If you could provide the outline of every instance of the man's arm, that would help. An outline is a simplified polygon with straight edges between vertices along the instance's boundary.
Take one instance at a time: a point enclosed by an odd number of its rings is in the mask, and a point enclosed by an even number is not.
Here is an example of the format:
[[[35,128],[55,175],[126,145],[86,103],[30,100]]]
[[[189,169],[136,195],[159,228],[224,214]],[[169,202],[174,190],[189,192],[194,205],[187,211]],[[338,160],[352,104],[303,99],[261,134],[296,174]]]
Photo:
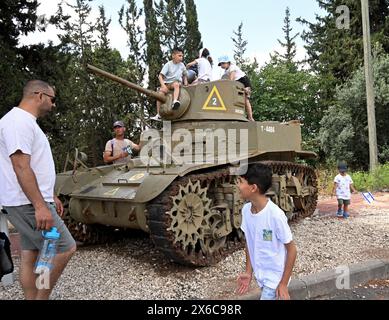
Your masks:
[[[50,230],[54,223],[53,218],[51,212],[47,206],[45,201],[39,189],[36,177],[30,165],[31,156],[23,153],[19,150],[12,155],[10,157],[13,167],[15,173],[18,181],[22,189],[26,196],[31,202],[35,210],[36,225],[38,230]]]
[[[111,163],[120,159],[125,158],[129,155],[128,154],[127,152],[122,152],[118,155],[114,156],[111,156],[111,151],[105,151],[104,154],[103,158],[105,163]]]
[[[287,250],[287,255],[284,273],[276,292],[276,297],[281,300],[290,300],[290,297],[288,291],[288,284],[291,277],[293,268],[296,260],[297,254],[297,249],[295,244],[294,241],[293,241],[288,244],[285,244],[286,252]]]

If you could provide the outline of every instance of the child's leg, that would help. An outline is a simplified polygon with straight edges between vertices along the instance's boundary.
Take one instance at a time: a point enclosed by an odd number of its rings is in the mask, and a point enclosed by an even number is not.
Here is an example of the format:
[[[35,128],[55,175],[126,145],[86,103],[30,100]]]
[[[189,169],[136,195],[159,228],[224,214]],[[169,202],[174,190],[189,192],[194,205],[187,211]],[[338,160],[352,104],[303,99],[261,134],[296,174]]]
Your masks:
[[[161,114],[160,113],[161,102],[158,100],[157,101],[157,115]],[[166,91],[161,88],[158,90],[158,91],[164,95],[168,94],[167,93]]]
[[[250,121],[255,121],[253,117],[252,107],[250,101],[251,93],[251,89],[252,88],[249,87],[245,88],[245,104],[247,116]]]
[[[172,86],[174,90],[173,97],[173,101],[177,101],[179,100],[180,90],[180,83],[176,82],[175,81],[172,85]]]

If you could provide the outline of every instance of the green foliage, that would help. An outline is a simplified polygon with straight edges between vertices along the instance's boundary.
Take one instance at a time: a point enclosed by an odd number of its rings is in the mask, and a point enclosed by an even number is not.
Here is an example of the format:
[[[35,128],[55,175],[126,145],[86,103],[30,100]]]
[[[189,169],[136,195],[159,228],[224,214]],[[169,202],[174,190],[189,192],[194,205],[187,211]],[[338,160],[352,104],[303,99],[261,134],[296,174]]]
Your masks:
[[[146,34],[145,34],[147,46],[146,57],[147,64],[149,68],[148,71],[149,78],[148,82],[150,90],[156,90],[159,85],[158,76],[161,70],[163,62],[163,54],[161,48],[160,34],[155,10],[153,6],[153,0],[144,0],[145,21],[146,29]],[[155,105],[154,101],[149,100],[149,104]]]
[[[322,111],[317,103],[317,96],[319,89],[319,85],[317,77],[304,70],[298,70],[297,65],[293,63],[278,61],[274,60],[260,69],[258,73],[251,75],[253,89],[252,102],[255,119],[261,121],[276,121],[287,122],[293,120],[300,120],[303,124],[302,130],[303,134],[303,140],[310,142],[314,151],[316,143],[315,141],[318,131],[320,120],[322,116]]]
[[[201,39],[201,34],[199,30],[199,26],[196,6],[193,0],[185,0],[186,15],[186,29],[185,52],[185,60],[189,62],[193,61],[194,59],[198,58],[199,52],[203,45]]]
[[[185,24],[185,8],[182,0],[160,0],[159,4],[156,4],[156,9],[157,15],[159,22],[160,27],[159,31],[161,36],[161,42],[164,46],[163,50],[165,58],[169,59],[171,55],[171,52],[175,46],[176,47],[184,48],[186,37],[187,39]]]
[[[282,29],[285,35],[285,43],[280,40],[278,40],[278,41],[282,48],[285,49],[285,53],[281,54],[277,52],[275,52],[275,56],[272,56],[276,59],[278,59],[291,63],[295,60],[297,52],[295,40],[299,35],[298,33],[292,36],[292,33],[293,29],[291,26],[290,15],[290,11],[288,7],[287,7],[286,11],[286,15],[284,21],[284,25],[283,29]]]
[[[362,68],[354,72],[352,76],[344,85],[337,88],[336,93],[337,105],[330,107],[321,121],[320,140],[321,146],[328,156],[328,160],[335,161],[340,158],[347,160],[353,167],[367,169],[369,161],[368,131],[367,122],[366,91],[364,69]],[[373,62],[374,77],[375,81],[377,136],[379,149],[379,157],[381,164],[389,161],[388,155],[389,139],[389,115],[388,111],[389,103],[389,55],[384,53],[380,48],[376,46]]]
[[[234,48],[234,59],[236,63],[240,68],[244,69],[244,66],[248,64],[248,60],[244,57],[247,50],[247,46],[248,44],[247,40],[244,40],[243,35],[243,23],[242,21],[240,25],[239,25],[237,30],[233,32],[234,37],[231,38],[233,42]]]
[[[371,173],[367,172],[355,172],[350,174],[354,182],[355,188],[359,191],[368,191],[372,192],[389,188],[389,163],[387,163],[378,167]]]

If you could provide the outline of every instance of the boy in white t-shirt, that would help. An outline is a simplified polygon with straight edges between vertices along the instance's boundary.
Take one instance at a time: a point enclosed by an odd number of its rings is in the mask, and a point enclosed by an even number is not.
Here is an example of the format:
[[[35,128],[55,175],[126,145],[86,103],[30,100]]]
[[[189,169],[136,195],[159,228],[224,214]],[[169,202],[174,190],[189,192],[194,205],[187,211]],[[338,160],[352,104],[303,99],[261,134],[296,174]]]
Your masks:
[[[353,185],[353,181],[351,177],[347,173],[347,164],[339,164],[338,167],[339,173],[334,180],[334,184],[332,192],[332,197],[336,193],[338,201],[338,206],[337,217],[344,218],[349,218],[350,216],[349,212],[349,208],[351,201],[351,189],[355,194],[357,191]]]
[[[270,167],[264,164],[250,164],[246,174],[239,177],[239,187],[242,198],[249,201],[242,209],[242,213],[243,219],[241,228],[245,235],[246,241],[246,272],[238,277],[238,294],[244,294],[249,290],[253,271],[258,284],[262,289],[261,300],[290,300],[288,286],[297,254],[297,250],[284,212],[269,199],[267,198],[266,193],[272,184],[272,171]]]

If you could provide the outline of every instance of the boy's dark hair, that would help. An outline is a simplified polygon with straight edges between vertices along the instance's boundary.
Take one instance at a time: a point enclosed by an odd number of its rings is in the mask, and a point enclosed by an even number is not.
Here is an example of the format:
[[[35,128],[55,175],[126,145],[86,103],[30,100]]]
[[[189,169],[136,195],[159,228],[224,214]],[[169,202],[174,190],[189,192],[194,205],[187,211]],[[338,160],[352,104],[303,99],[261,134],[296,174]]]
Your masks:
[[[179,47],[174,47],[172,51],[173,54],[179,53],[183,53],[183,49],[182,49]]]
[[[265,194],[270,188],[272,185],[272,170],[270,166],[260,163],[256,163],[248,165],[247,170],[248,171],[244,174],[240,176],[249,182],[250,186],[256,184],[259,189],[261,194]]]

